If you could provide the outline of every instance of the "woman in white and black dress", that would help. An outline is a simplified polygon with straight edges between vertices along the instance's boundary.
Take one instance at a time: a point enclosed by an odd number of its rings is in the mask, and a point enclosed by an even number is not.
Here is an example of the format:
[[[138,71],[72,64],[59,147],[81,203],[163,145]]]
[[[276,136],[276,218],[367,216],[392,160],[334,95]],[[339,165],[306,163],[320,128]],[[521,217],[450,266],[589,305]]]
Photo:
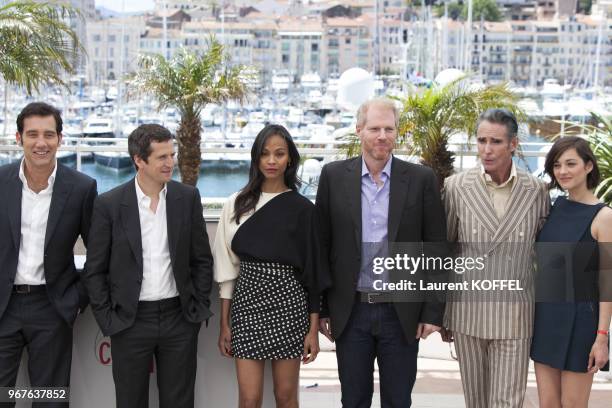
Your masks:
[[[251,163],[248,183],[243,189],[229,197],[224,206],[218,226],[213,250],[215,279],[220,284],[221,314],[219,348],[222,355],[235,358],[239,391],[239,407],[260,407],[262,402],[264,365],[265,360],[272,360],[275,399],[277,407],[297,407],[300,359],[304,364],[314,361],[319,351],[317,331],[320,293],[329,285],[328,274],[320,262],[314,205],[298,193],[299,181],[296,174],[300,161],[299,153],[288,131],[280,125],[267,125],[256,137],[251,152]]]

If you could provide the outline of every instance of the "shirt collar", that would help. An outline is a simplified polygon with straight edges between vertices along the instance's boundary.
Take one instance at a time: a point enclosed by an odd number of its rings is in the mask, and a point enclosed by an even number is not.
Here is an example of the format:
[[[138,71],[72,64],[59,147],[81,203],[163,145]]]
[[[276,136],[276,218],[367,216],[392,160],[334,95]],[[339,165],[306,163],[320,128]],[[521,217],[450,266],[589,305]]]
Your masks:
[[[53,187],[56,176],[58,164],[56,159],[55,161],[54,168],[48,179],[48,187],[42,191],[45,191]],[[25,174],[24,166],[25,162],[25,158],[22,158],[20,165],[19,172],[19,177],[23,184],[23,185],[27,186],[27,180]]]
[[[498,185],[496,186],[500,187],[504,187],[505,186],[513,180],[517,175],[516,167],[514,162],[512,162],[511,170],[509,178],[505,181]],[[484,166],[481,163],[480,167],[481,171],[481,176],[482,176],[485,183],[495,183],[489,174],[485,172]]]
[[[150,199],[142,190],[139,184],[137,176],[133,179],[136,181],[134,181],[136,189],[137,200],[139,203],[146,199],[146,200],[150,200]],[[160,192],[159,196],[160,200],[161,198],[165,199],[167,194],[167,183],[166,185],[165,183],[163,188]]]
[[[391,155],[387,161],[382,171],[382,175],[383,174],[390,178],[391,172],[391,167],[393,156]],[[362,177],[366,175],[370,175],[369,170],[364,159],[362,154],[361,158],[362,160]]]

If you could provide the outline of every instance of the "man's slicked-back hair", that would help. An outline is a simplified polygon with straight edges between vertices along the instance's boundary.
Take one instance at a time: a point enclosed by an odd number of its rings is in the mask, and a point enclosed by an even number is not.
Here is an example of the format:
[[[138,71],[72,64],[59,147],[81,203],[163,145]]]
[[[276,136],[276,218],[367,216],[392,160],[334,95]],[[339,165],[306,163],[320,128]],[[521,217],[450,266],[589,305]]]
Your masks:
[[[138,169],[135,162],[135,156],[139,157],[143,160],[148,163],[148,158],[151,152],[151,143],[156,142],[161,143],[166,142],[172,139],[172,134],[169,130],[162,126],[157,124],[144,124],[137,127],[128,137],[128,151],[137,171]]]
[[[23,134],[25,119],[32,116],[39,116],[44,117],[52,115],[55,121],[56,132],[59,136],[63,129],[63,122],[61,116],[61,112],[56,108],[49,104],[42,102],[32,102],[25,106],[18,115],[16,121],[18,134]]]
[[[482,122],[488,122],[493,124],[497,124],[505,126],[507,130],[507,135],[510,140],[518,136],[518,123],[516,117],[510,110],[501,108],[493,108],[487,110],[480,115],[478,119],[476,128],[477,130]]]

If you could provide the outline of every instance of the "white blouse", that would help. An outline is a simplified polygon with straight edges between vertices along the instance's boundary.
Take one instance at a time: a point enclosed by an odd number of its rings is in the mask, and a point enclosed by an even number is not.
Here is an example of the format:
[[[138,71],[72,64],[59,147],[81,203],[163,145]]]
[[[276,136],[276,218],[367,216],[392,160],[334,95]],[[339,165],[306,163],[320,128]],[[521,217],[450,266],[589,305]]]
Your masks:
[[[219,283],[220,289],[220,298],[225,299],[232,299],[235,282],[239,275],[240,263],[239,257],[232,251],[231,246],[235,234],[239,228],[253,213],[261,208],[270,200],[283,192],[275,193],[270,193],[262,192],[254,210],[243,215],[240,220],[240,225],[233,220],[235,203],[238,192],[231,195],[224,204],[222,212],[219,221],[212,250],[214,261],[213,267],[214,273],[214,280]]]

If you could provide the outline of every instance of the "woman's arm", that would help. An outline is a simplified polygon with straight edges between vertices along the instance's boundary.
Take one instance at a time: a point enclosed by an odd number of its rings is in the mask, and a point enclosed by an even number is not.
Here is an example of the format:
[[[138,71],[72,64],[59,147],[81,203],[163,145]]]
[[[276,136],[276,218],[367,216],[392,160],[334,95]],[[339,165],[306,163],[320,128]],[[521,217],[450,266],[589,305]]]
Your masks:
[[[219,350],[222,356],[228,357],[232,357],[231,352],[231,340],[230,317],[231,299],[220,299],[221,312],[220,321],[220,332],[219,336],[218,343]]]
[[[315,360],[320,350],[319,345],[318,337],[319,319],[319,313],[310,313],[309,317],[310,321],[310,325],[309,330],[305,338],[304,343],[304,348],[302,360],[303,364],[307,364]]]
[[[599,245],[600,262],[599,279],[599,294],[600,298],[599,307],[599,319],[597,329],[598,332],[589,356],[588,371],[595,372],[602,367],[608,362],[609,355],[608,342],[610,325],[612,314],[612,209],[606,207],[600,211],[593,221],[592,230],[593,237],[596,238]]]

